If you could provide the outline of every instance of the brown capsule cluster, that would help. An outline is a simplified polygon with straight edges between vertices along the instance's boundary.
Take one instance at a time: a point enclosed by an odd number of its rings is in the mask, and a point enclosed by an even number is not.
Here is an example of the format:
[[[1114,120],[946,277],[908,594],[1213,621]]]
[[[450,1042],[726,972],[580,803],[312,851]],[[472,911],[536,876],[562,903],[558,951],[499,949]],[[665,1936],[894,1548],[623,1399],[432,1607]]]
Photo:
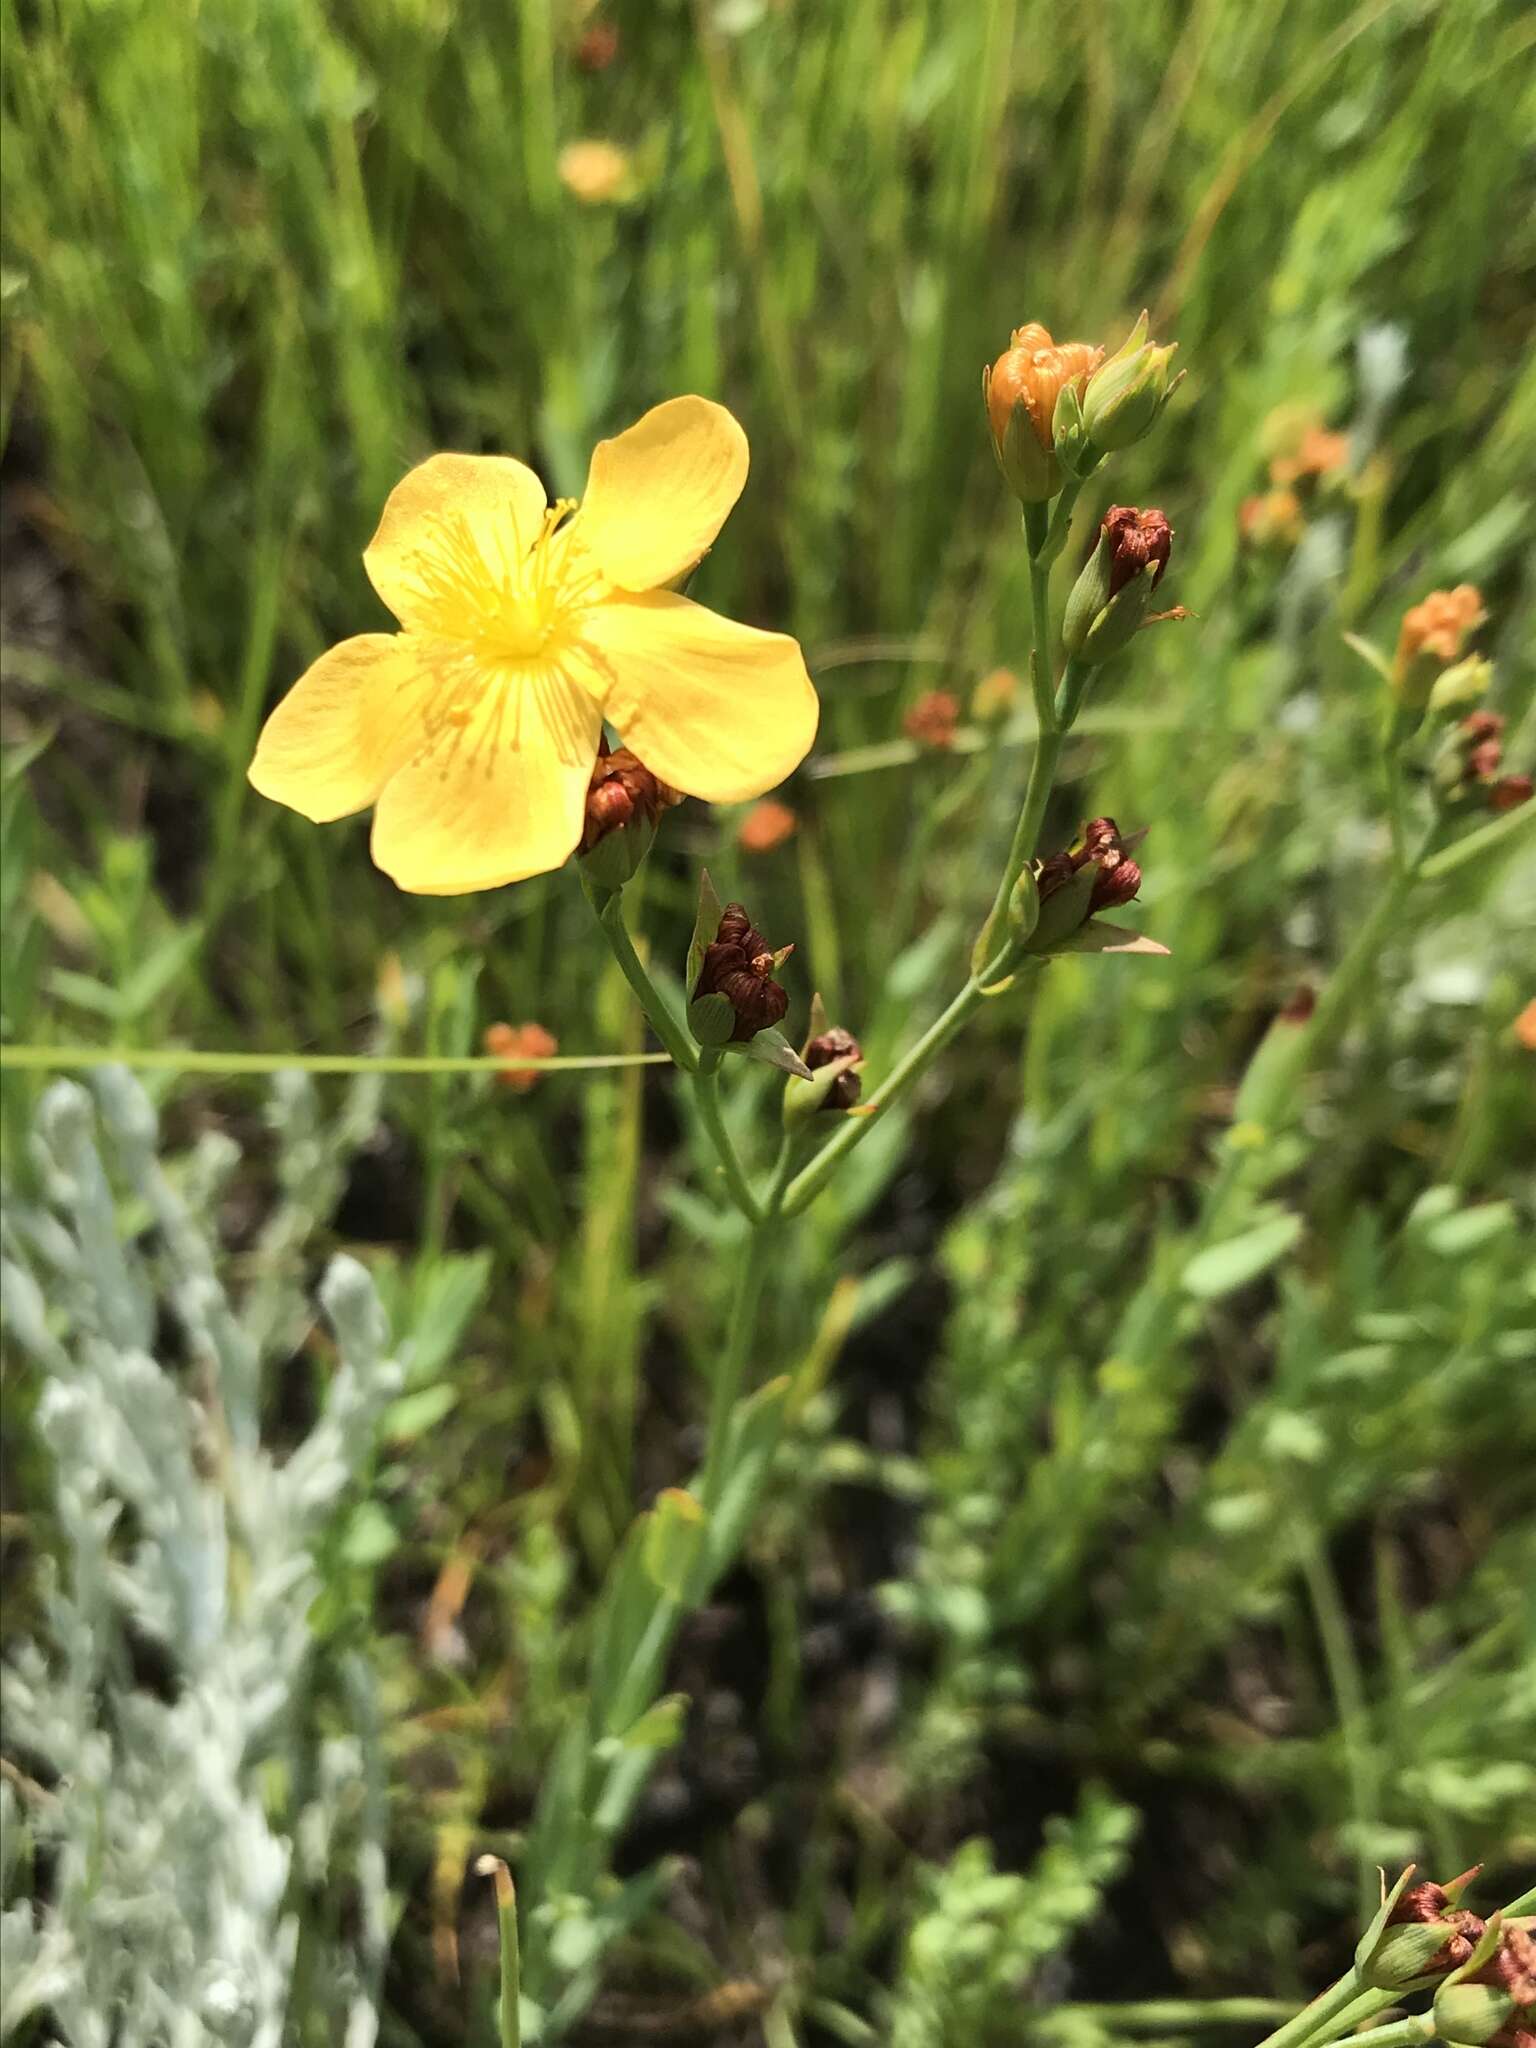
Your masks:
[[[1502,1927],[1498,1946],[1488,1960],[1474,1975],[1472,1980],[1497,1987],[1510,1997],[1517,2009],[1524,2011],[1536,2006],[1536,1938],[1527,1925],[1511,1922]]]
[[[1120,836],[1115,820],[1106,816],[1087,821],[1079,845],[1048,857],[1038,870],[1037,885],[1042,905],[1070,882],[1090,863],[1096,871],[1086,915],[1125,906],[1137,896],[1143,873],[1131,854],[1129,843]]]
[[[944,752],[953,745],[959,721],[960,705],[955,696],[945,691],[930,691],[921,696],[908,710],[903,720],[904,731],[921,747]]]
[[[1533,794],[1533,778],[1527,774],[1502,774],[1504,719],[1497,713],[1481,710],[1469,714],[1456,728],[1452,795],[1480,795],[1487,807],[1497,813],[1512,810],[1527,802]]]
[[[1108,593],[1110,599],[1150,565],[1149,590],[1155,589],[1170,560],[1173,533],[1165,514],[1159,509],[1142,510],[1125,506],[1112,506],[1107,513],[1100,529],[1110,547],[1110,575]]]
[[[772,950],[740,904],[732,903],[724,908],[715,939],[705,949],[693,1000],[716,993],[725,996],[737,1018],[730,1039],[736,1043],[748,1042],[761,1031],[779,1024],[788,1010],[788,992],[772,977],[794,947]]]
[[[587,853],[606,836],[638,820],[653,826],[663,811],[683,801],[681,794],[655,776],[627,747],[610,751],[604,749],[597,758],[589,787],[580,850]]]
[[[814,1071],[844,1059],[862,1060],[862,1050],[854,1035],[839,1027],[831,1027],[810,1040],[803,1053],[805,1064]],[[831,1110],[846,1111],[856,1106],[861,1090],[861,1076],[850,1069],[840,1074],[830,1087],[823,1106]]]
[[[1453,1907],[1453,1894],[1458,1897],[1472,1872],[1447,1888],[1427,1880],[1405,1891],[1388,1917],[1387,1925],[1424,1925],[1437,1927],[1445,1936],[1441,1946],[1421,1967],[1421,1975],[1446,1973],[1469,1960],[1483,1934],[1484,1922],[1476,1913]]]

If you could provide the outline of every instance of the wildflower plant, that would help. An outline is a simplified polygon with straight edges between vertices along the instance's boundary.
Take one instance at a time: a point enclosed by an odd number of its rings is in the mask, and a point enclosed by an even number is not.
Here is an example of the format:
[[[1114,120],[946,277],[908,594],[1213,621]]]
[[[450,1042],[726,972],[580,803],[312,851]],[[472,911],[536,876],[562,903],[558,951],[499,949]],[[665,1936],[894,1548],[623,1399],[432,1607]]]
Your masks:
[[[611,1852],[659,1754],[678,1739],[680,1705],[661,1694],[672,1640],[741,1552],[796,1397],[763,1348],[763,1302],[788,1233],[810,1229],[817,1200],[984,1007],[1005,1001],[1019,1013],[1062,955],[1163,955],[1158,939],[1118,923],[1142,886],[1142,835],[1099,815],[1065,848],[1042,841],[1063,751],[1105,665],[1133,657],[1141,633],[1188,620],[1162,589],[1178,577],[1174,527],[1161,507],[1109,506],[1060,610],[1052,570],[1070,550],[1078,498],[1154,428],[1180,381],[1143,315],[1121,347],[1055,341],[1039,322],[1021,327],[983,377],[985,422],[1003,481],[1019,505],[1033,634],[1026,660],[1035,738],[1002,867],[975,910],[968,966],[947,1002],[886,1072],[869,1071],[852,1017],[830,1017],[816,997],[803,1034],[788,1028],[804,956],[699,877],[696,925],[677,997],[649,969],[626,924],[625,892],[683,794],[717,802],[762,797],[801,763],[816,733],[817,701],[794,641],[722,620],[676,593],[717,534],[747,475],[746,435],[724,408],[696,396],[669,400],[594,454],[584,501],[549,505],[534,472],[510,458],[434,456],[394,491],[364,561],[403,631],[345,642],[308,672],[269,720],[250,773],[257,788],[318,820],[374,805],[373,856],[406,889],[443,895],[496,887],[574,860],[598,928],[694,1102],[740,1231],[718,1239],[737,1261],[729,1323],[711,1355],[707,1429],[700,1468],[639,1518],[613,1566],[596,1611],[586,1697],[553,1758],[516,1869],[521,1912],[514,2028],[530,2041],[558,2039],[591,2000],[604,1952],[655,1900],[657,1873],[616,1882]],[[1291,1220],[1265,1196],[1307,1070],[1338,1034],[1417,883],[1475,859],[1505,825],[1461,834],[1459,802],[1468,787],[1508,792],[1491,809],[1514,809],[1520,789],[1496,778],[1495,733],[1466,725],[1478,677],[1453,667],[1481,614],[1475,593],[1460,591],[1410,611],[1394,662],[1358,643],[1386,685],[1381,754],[1396,851],[1393,876],[1316,1004],[1277,1019],[1240,1088],[1232,1136],[1189,1239],[1186,1287],[1217,1293],[1290,1242]],[[783,1118],[744,1156],[721,1092],[729,1054],[784,1072]],[[908,731],[930,751],[953,745],[959,702],[932,692],[909,713]],[[1312,434],[1285,477],[1337,468],[1340,450]],[[1167,1277],[1159,1271],[1134,1310],[1138,1328],[1167,1322]],[[1386,1953],[1373,1948],[1359,1980],[1374,1996]],[[897,2027],[918,2025],[915,1985]]]

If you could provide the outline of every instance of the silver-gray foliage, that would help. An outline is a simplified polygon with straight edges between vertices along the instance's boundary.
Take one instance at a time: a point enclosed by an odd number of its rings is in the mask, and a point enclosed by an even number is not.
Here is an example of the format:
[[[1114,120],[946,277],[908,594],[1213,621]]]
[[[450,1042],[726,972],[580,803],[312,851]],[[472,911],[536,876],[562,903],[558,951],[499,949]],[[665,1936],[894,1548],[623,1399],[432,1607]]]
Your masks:
[[[36,1421],[54,1462],[61,1559],[44,1567],[47,1641],[26,1643],[4,1670],[7,1748],[17,1761],[0,1791],[5,1911],[0,1918],[0,2038],[45,2008],[70,2048],[187,2048],[207,2042],[278,2048],[298,1941],[290,1887],[335,1882],[359,1901],[358,1932],[314,1972],[334,2002],[334,2038],[356,2048],[371,2044],[387,1928],[380,1776],[370,1673],[359,1659],[343,1666],[351,1733],[314,1744],[302,1732],[317,1545],[344,1492],[370,1456],[382,1407],[401,1379],[372,1280],[354,1259],[335,1257],[319,1289],[339,1357],[314,1428],[281,1460],[261,1444],[263,1375],[301,1340],[312,1315],[301,1286],[305,1244],[334,1208],[347,1155],[376,1119],[376,1084],[359,1084],[337,1124],[326,1126],[305,1078],[283,1075],[271,1100],[282,1194],[253,1253],[242,1297],[231,1296],[211,1218],[239,1151],[229,1138],[208,1135],[173,1171],[160,1159],[154,1106],[124,1070],[96,1074],[92,1091],[61,1081],[42,1100],[31,1148],[42,1199],[9,1198],[3,1228],[4,1313],[10,1336],[46,1375]],[[49,1851],[48,1903],[30,1897],[31,1850]],[[286,1828],[272,1819],[271,1785],[290,1787],[295,1804]],[[134,1651],[160,1661],[152,1684],[135,1677]]]

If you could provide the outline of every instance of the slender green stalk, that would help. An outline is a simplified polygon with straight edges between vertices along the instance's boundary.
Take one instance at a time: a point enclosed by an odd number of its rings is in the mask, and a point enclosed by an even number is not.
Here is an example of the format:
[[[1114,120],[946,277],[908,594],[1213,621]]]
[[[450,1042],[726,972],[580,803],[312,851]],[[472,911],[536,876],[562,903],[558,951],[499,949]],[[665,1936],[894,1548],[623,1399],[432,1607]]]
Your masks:
[[[953,1038],[984,999],[979,983],[968,982],[856,1114],[845,1116],[837,1132],[815,1159],[789,1183],[783,1209],[788,1216],[798,1214],[819,1194],[841,1162],[887,1110],[894,1106],[947,1043]]]
[[[1032,622],[1031,677],[1036,712],[1042,736],[1055,728],[1054,684],[1049,615],[1049,557],[1045,552],[1048,530],[1046,506],[1042,504],[1026,504],[1023,511],[1023,526],[1030,559],[1029,566]]]
[[[1086,688],[1093,676],[1096,666],[1068,657],[1056,699],[1056,720],[1063,732],[1069,731],[1076,723]]]
[[[747,1175],[741,1164],[724,1121],[719,1088],[720,1051],[713,1047],[702,1049],[693,1077],[693,1085],[702,1120],[719,1157],[727,1187],[736,1206],[754,1225],[761,1221],[762,1211]]]
[[[230,1076],[271,1074],[288,1070],[327,1075],[384,1074],[393,1075],[496,1074],[512,1065],[542,1072],[596,1070],[667,1064],[669,1056],[663,1053],[536,1056],[393,1056],[278,1053],[238,1053],[179,1048],[84,1047],[16,1044],[0,1047],[0,1069],[59,1071],[87,1070],[114,1065],[136,1070]]]
[[[1432,2014],[1418,2014],[1370,2031],[1368,2036],[1369,2048],[1415,2048],[1415,2044],[1427,2043],[1435,2036],[1435,2022]],[[1334,2034],[1329,2039],[1340,2038]]]
[[[487,1855],[480,1858],[476,1866],[478,1874],[492,1877],[495,1886],[500,1942],[500,1991],[498,2009],[500,2048],[521,2048],[520,2005],[520,1957],[515,1888],[507,1864],[499,1857]]]
[[[1289,2002],[1263,1998],[1237,1996],[1207,2000],[1167,1998],[1125,2003],[1073,2003],[1053,2008],[1052,2018],[1065,2015],[1091,2022],[1114,2035],[1117,2030],[1141,2030],[1180,2029],[1205,2025],[1226,2026],[1281,2018],[1292,2010]]]
[[[1264,2038],[1257,2048],[1301,2048],[1316,2036],[1321,2036],[1357,1998],[1362,1988],[1356,1969],[1352,1968],[1286,2023]]]
[[[786,1210],[785,1196],[792,1153],[787,1139],[781,1148],[764,1202],[760,1206],[739,1270],[726,1339],[713,1376],[703,1470],[700,1485],[701,1498],[707,1513],[717,1504],[725,1480],[724,1455],[731,1415],[741,1394],[765,1285]]]
[[[612,953],[673,1063],[686,1073],[695,1073],[699,1062],[696,1049],[634,950],[624,919],[621,891],[602,893],[583,874],[583,888]]]

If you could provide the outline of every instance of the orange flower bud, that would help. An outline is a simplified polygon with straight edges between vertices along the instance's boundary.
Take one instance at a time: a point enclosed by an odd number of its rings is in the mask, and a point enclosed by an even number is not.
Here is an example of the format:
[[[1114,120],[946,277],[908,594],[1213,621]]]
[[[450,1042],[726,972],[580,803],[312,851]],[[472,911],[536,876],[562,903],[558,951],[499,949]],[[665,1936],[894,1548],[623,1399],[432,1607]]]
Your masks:
[[[1259,548],[1294,544],[1300,537],[1304,525],[1300,500],[1291,489],[1278,489],[1244,499],[1238,513],[1239,537],[1246,543]]]
[[[1085,343],[1055,344],[1047,329],[1036,322],[1013,331],[1009,349],[983,372],[983,391],[994,449],[1005,479],[1023,503],[1048,501],[1062,486],[1062,472],[1054,451],[1053,420],[1057,401],[1065,387],[1072,385],[1080,395],[1104,359],[1104,349]]]
[[[761,799],[743,818],[737,830],[737,842],[743,851],[751,853],[768,853],[792,838],[798,824],[797,814],[788,806],[773,799]]]
[[[554,1057],[559,1051],[558,1040],[538,1023],[530,1022],[514,1027],[505,1022],[497,1022],[486,1028],[482,1041],[485,1053],[509,1062],[495,1077],[496,1084],[522,1094],[528,1092],[540,1077],[539,1069],[513,1066],[510,1062],[517,1057],[543,1059]]]
[[[960,706],[954,695],[944,691],[933,691],[924,694],[909,708],[903,720],[903,727],[908,736],[921,746],[940,751],[949,749],[953,744],[959,718]]]

